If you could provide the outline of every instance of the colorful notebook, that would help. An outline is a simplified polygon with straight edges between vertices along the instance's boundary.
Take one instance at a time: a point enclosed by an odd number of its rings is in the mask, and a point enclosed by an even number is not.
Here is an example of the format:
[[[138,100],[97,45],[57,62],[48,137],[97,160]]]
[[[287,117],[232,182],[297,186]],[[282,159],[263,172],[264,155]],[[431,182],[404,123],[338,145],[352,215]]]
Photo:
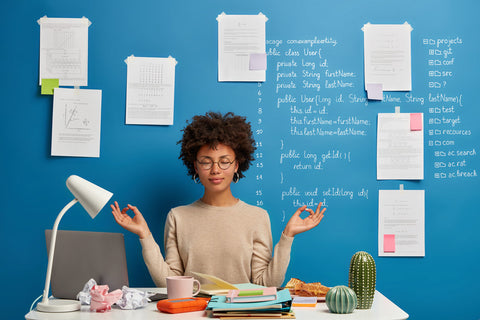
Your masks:
[[[277,292],[277,298],[273,300],[269,301],[254,302],[248,303],[228,303],[226,300],[226,296],[217,295],[212,297],[207,307],[207,315],[211,314],[214,312],[225,311],[229,312],[236,311],[249,311],[250,313],[259,312],[290,312],[292,299],[288,289],[285,289]]]
[[[268,301],[275,300],[277,296],[277,291],[276,287],[266,287],[268,288],[263,288],[244,290],[229,290],[229,291],[226,297],[227,298],[227,302],[231,303],[254,302]]]

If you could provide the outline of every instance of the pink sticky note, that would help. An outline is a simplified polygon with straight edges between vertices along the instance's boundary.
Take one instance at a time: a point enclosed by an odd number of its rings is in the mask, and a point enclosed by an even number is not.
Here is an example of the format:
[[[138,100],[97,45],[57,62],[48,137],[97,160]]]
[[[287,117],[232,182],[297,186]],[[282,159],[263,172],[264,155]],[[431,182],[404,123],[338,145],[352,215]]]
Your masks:
[[[367,93],[367,98],[370,100],[383,100],[383,84],[379,83],[370,83],[366,85]]]
[[[384,234],[384,252],[395,252],[395,235],[393,234]]]
[[[410,116],[410,130],[413,131],[421,131],[423,122],[422,119],[422,113],[411,113]]]
[[[266,53],[251,53],[250,55],[249,66],[249,70],[266,70],[267,62],[267,57]]]

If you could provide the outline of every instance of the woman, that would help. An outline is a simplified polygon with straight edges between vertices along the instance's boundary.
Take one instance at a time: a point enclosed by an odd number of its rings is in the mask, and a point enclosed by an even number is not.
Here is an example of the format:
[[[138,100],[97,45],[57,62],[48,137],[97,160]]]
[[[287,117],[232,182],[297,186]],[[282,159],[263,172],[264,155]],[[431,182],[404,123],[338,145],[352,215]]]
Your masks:
[[[294,236],[317,226],[322,219],[324,211],[319,204],[315,212],[305,206],[299,208],[288,222],[276,246],[272,257],[272,238],[268,213],[261,208],[249,205],[233,196],[230,186],[232,182],[237,183],[252,162],[255,145],[250,125],[244,117],[237,116],[232,113],[222,114],[212,112],[196,117],[183,130],[180,156],[194,181],[203,185],[204,191],[202,198],[189,205],[173,208],[168,214],[165,227],[164,240],[166,255],[164,259],[141,213],[135,206],[129,205],[121,211],[117,202],[111,205],[113,214],[118,224],[139,236],[144,259],[152,278],[157,286],[166,287],[166,277],[173,275],[192,275],[191,271],[214,275],[231,283],[244,283],[249,282],[267,286],[281,286],[289,263],[291,246]],[[306,210],[310,215],[303,220],[299,215]],[[129,210],[133,211],[133,218],[128,215]]]

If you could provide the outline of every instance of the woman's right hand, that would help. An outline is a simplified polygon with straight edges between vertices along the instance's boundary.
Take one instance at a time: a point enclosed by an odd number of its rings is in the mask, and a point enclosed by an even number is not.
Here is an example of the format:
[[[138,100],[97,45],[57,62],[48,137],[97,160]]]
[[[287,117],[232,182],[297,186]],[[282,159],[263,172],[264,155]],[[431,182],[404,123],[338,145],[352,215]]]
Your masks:
[[[140,211],[135,206],[129,205],[121,210],[116,200],[113,205],[111,203],[112,213],[117,223],[125,229],[138,235],[141,239],[145,238],[150,235],[150,231],[146,221]],[[134,214],[133,218],[127,214],[128,210],[132,210]]]

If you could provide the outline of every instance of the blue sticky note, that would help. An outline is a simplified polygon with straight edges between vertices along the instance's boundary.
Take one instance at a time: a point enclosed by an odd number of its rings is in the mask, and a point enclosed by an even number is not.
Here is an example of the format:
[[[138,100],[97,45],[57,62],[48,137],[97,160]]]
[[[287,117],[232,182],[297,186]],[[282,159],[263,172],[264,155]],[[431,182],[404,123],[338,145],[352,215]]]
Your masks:
[[[267,57],[266,53],[251,53],[250,55],[249,66],[249,70],[266,70],[267,62]]]
[[[367,89],[367,98],[370,100],[383,100],[383,84],[379,83],[371,83],[366,85]]]

